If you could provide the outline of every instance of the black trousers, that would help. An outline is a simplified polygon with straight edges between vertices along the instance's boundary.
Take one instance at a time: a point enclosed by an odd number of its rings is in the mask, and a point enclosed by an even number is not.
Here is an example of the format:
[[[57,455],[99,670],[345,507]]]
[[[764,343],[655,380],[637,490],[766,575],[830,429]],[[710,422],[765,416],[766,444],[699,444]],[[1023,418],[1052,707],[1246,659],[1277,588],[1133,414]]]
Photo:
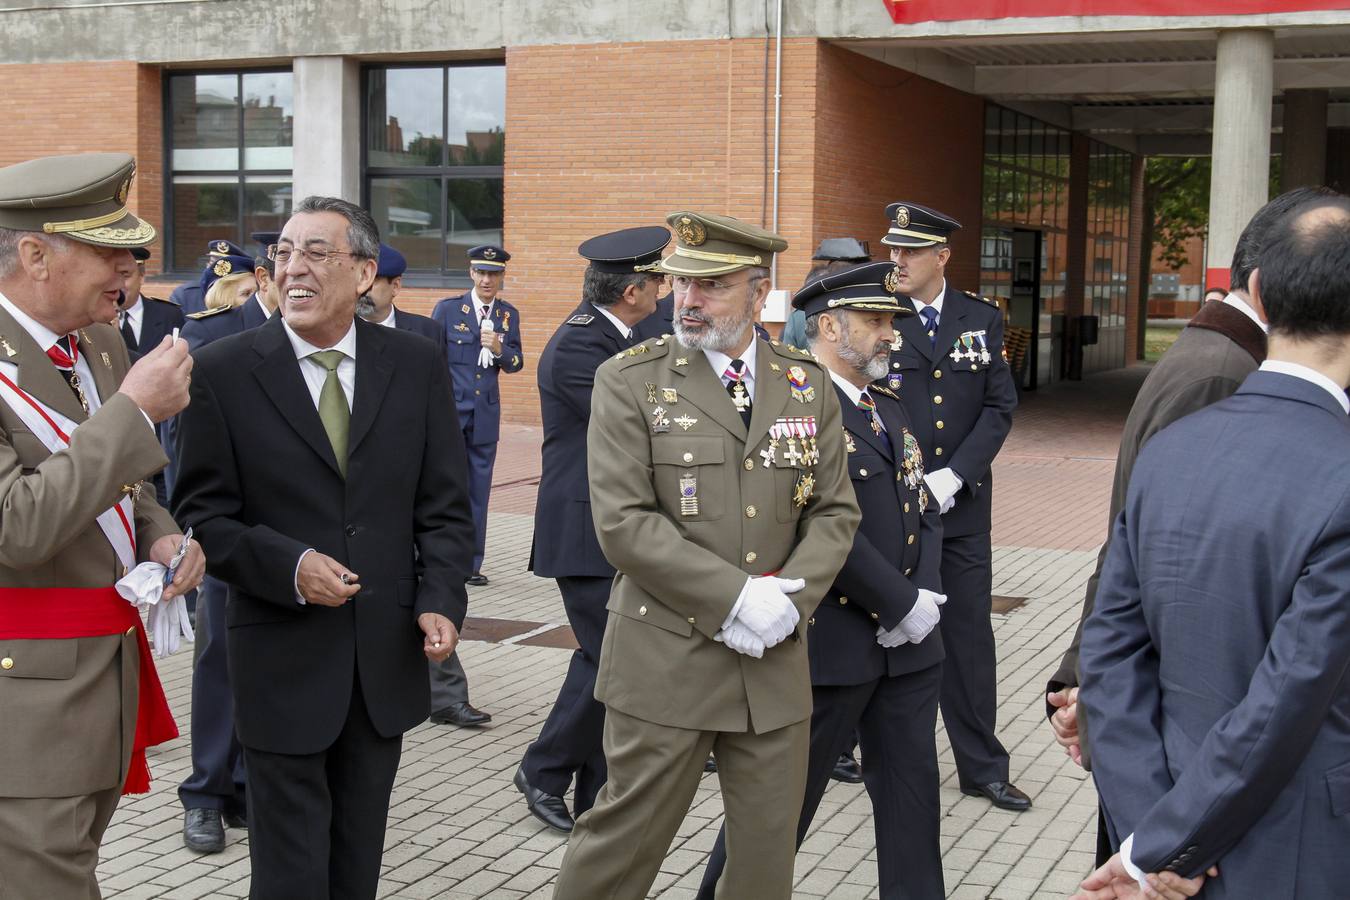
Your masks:
[[[872,802],[877,851],[880,896],[885,900],[941,900],[945,897],[939,834],[939,778],[935,734],[942,666],[935,665],[917,672],[882,678],[861,685],[841,686],[813,686],[813,706],[806,788],[797,833],[797,846],[803,842],[828,784],[835,762],[857,732],[864,761],[864,784]],[[712,900],[726,860],[724,829],[718,836],[698,892],[699,900]]]
[[[966,788],[1009,779],[1009,755],[995,734],[997,705],[996,651],[991,620],[992,557],[990,533],[943,538],[941,580],[947,598],[939,625],[946,654],[940,701],[942,717],[951,744],[961,786]]]
[[[373,728],[357,678],[346,722],[335,743],[322,752],[304,755],[277,754],[245,747],[250,823],[251,900],[373,900],[377,890],[390,797],[400,757],[402,736],[384,738]]]
[[[607,615],[606,608],[612,581],[611,577],[557,577],[567,616],[580,648],[572,654],[566,676],[539,736],[526,750],[522,764],[526,778],[532,786],[559,796],[564,795],[575,778],[574,815],[579,815],[592,807],[607,774],[602,744],[605,707],[593,697]]]
[[[244,814],[247,808],[243,752],[235,732],[226,647],[226,584],[214,578],[205,577],[198,592],[195,654],[192,685],[192,714],[190,727],[192,772],[178,789],[180,800],[185,809],[206,808]]]

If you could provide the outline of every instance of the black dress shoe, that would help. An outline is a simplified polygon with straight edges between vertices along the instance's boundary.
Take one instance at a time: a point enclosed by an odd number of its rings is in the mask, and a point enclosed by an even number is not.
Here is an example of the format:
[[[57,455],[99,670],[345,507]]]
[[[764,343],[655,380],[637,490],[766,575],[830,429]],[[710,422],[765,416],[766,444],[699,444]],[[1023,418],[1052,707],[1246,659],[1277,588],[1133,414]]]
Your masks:
[[[472,586],[484,586],[490,583],[489,582],[488,578],[479,572],[475,572],[465,580],[465,584]]]
[[[562,797],[549,794],[528,784],[522,765],[517,771],[512,781],[525,797],[529,811],[538,819],[551,828],[563,833],[569,833],[573,830],[574,822]]]
[[[243,812],[233,812],[227,811],[223,813],[223,821],[225,826],[232,829],[247,830],[248,826],[247,815]]]
[[[430,716],[430,721],[435,724],[445,724],[463,727],[481,726],[491,721],[491,715],[474,707],[466,701],[462,701],[440,710],[433,711]]]
[[[705,760],[703,772],[708,773],[716,773],[718,770],[716,761],[714,757],[710,756]]]
[[[961,792],[967,796],[985,797],[995,806],[1001,809],[1017,812],[1027,811],[1032,805],[1030,797],[1009,782],[999,781],[973,787],[962,787]]]
[[[211,854],[223,852],[225,845],[225,834],[220,810],[204,808],[192,808],[185,811],[183,831],[184,844],[194,852]]]
[[[849,784],[857,784],[862,783],[863,779],[861,767],[851,753],[845,752],[840,755],[831,774],[831,778],[836,781]]]

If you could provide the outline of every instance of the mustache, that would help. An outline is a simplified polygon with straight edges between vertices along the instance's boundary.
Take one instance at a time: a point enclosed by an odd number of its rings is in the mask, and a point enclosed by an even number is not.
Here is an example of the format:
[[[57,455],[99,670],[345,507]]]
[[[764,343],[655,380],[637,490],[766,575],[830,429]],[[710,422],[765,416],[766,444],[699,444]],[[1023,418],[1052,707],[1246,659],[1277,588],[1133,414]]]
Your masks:
[[[679,311],[679,316],[697,321],[704,324],[713,324],[713,318],[709,315],[701,310],[689,309],[684,309]]]

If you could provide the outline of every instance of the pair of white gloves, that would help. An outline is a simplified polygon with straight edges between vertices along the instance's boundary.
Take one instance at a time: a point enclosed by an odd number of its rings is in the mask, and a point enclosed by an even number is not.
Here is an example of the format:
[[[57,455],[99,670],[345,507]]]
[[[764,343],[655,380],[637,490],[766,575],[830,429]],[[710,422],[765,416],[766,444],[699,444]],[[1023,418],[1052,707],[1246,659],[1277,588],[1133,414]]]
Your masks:
[[[964,483],[963,479],[950,468],[945,468],[925,474],[924,481],[933,499],[939,506],[939,514],[945,514],[954,506],[955,496],[960,490]]]
[[[895,628],[888,630],[879,626],[876,637],[878,645],[890,649],[900,646],[907,642],[917,644],[922,642],[940,622],[940,608],[947,600],[946,595],[920,588],[917,599],[911,610]]]
[[[153,562],[142,562],[114,585],[123,598],[140,609],[148,609],[147,626],[156,658],[162,658],[177,652],[183,641],[196,641],[183,595],[179,595],[164,603],[162,599],[166,566]]]
[[[800,615],[788,596],[805,588],[805,579],[786,579],[773,576],[748,577],[729,618],[714,638],[737,652],[761,659],[765,650],[778,644],[795,631]]]

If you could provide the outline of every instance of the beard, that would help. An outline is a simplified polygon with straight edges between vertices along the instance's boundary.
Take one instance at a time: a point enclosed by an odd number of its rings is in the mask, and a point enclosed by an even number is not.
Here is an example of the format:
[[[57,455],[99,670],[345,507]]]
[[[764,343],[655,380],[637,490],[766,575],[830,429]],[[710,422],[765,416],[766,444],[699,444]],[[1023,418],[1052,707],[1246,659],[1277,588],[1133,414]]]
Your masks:
[[[866,376],[869,381],[878,381],[888,375],[891,345],[889,341],[881,340],[876,342],[870,350],[858,347],[853,340],[848,324],[848,320],[845,316],[841,321],[840,343],[836,351],[840,359],[860,374]]]
[[[750,327],[753,319],[753,304],[747,303],[745,309],[739,314],[730,314],[720,317],[714,317],[697,309],[676,310],[674,317],[674,333],[680,343],[692,350],[724,352],[738,345],[744,338],[746,329]],[[682,322],[683,317],[691,318],[703,323],[701,328],[691,329]]]
[[[355,309],[355,314],[363,319],[369,320],[369,317],[377,311],[376,305],[368,292],[357,298]]]

